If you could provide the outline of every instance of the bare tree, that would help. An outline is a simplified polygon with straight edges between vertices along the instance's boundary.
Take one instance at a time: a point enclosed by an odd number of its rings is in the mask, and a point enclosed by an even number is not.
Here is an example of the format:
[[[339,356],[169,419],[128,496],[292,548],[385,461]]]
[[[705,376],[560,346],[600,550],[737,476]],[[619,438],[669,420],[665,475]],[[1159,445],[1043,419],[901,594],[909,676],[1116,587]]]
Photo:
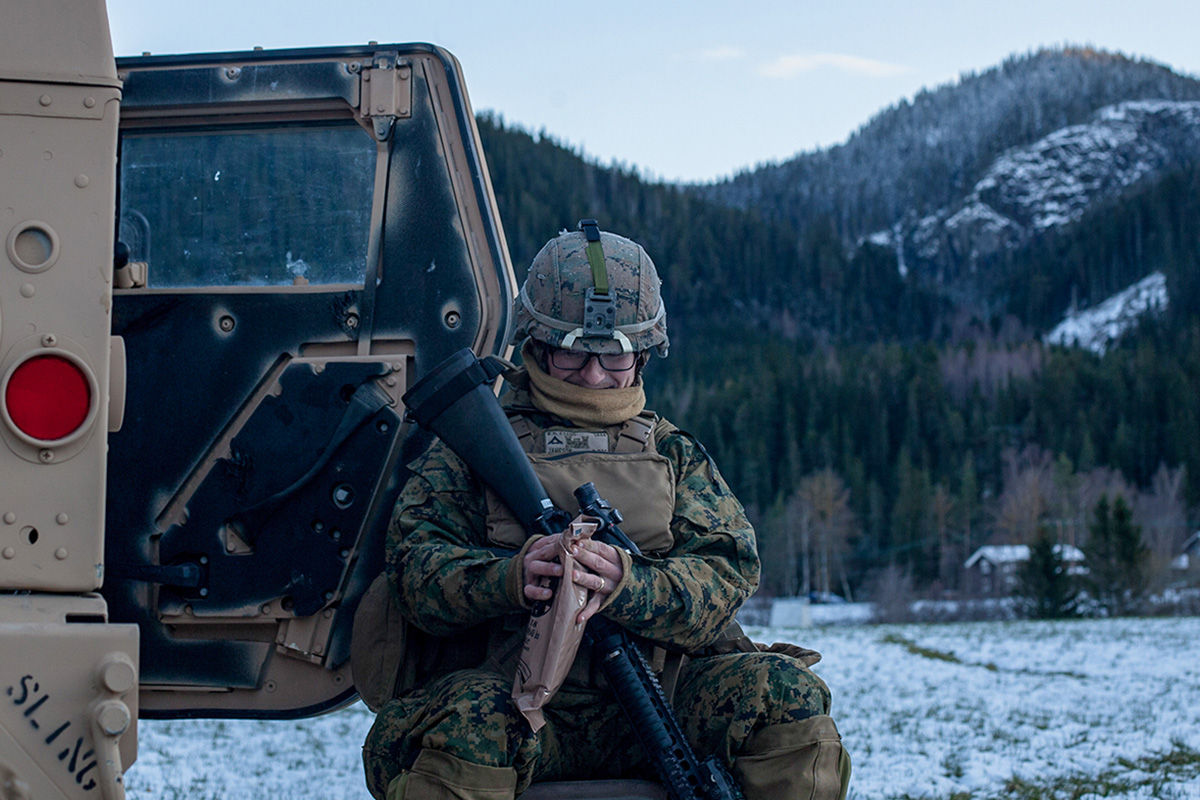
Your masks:
[[[1134,520],[1144,532],[1144,540],[1149,552],[1147,568],[1151,587],[1158,590],[1170,581],[1170,562],[1178,555],[1189,532],[1184,494],[1185,478],[1185,468],[1181,466],[1173,469],[1162,463],[1152,478],[1148,491],[1138,494],[1134,504]]]
[[[1003,491],[998,499],[994,520],[995,538],[999,544],[1022,544],[1032,542],[1044,521],[1050,517],[1056,505],[1056,490],[1050,453],[1031,445],[1020,451],[1010,448],[1002,454],[1005,463]]]
[[[823,593],[832,593],[835,573],[844,593],[849,591],[845,576],[844,555],[849,549],[849,539],[856,530],[855,518],[849,506],[849,491],[840,476],[831,469],[827,468],[803,478],[798,489],[801,529],[805,540],[803,546],[807,555],[805,559],[805,587]],[[813,582],[808,580],[810,565]]]

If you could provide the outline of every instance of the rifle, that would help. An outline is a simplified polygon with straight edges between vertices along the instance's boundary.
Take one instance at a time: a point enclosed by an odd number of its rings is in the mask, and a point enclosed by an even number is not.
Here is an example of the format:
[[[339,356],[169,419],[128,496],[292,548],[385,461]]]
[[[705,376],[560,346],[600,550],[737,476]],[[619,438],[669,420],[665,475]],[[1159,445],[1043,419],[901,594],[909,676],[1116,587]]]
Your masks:
[[[469,349],[462,349],[443,362],[411,388],[403,397],[409,418],[434,433],[494,490],[516,515],[529,534],[559,534],[573,516],[554,506],[540,483],[490,387],[509,366],[495,356],[478,360]],[[661,686],[627,631],[611,620],[596,615],[589,620],[585,634],[621,708],[628,717],[671,800],[745,800],[739,786],[716,755],[700,760],[686,739]],[[594,538],[637,554],[641,551],[620,529],[621,513],[600,497],[592,483],[587,483],[574,491],[581,513],[601,522]]]

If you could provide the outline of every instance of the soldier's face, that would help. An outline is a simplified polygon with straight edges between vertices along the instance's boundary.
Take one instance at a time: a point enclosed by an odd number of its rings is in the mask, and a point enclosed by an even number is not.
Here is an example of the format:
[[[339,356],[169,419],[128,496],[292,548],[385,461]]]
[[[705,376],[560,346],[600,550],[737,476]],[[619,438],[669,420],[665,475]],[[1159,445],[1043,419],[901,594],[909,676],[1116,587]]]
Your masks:
[[[633,369],[615,372],[611,372],[602,367],[598,358],[594,356],[589,358],[581,368],[568,370],[557,367],[552,360],[547,363],[548,374],[565,382],[592,389],[627,388],[633,385],[637,377],[637,370]]]

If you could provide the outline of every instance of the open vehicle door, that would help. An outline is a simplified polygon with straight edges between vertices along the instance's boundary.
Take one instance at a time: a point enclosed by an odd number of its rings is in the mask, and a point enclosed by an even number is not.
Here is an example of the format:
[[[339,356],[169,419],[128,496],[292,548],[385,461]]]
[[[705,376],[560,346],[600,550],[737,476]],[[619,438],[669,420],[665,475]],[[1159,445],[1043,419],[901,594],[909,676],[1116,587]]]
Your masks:
[[[112,333],[118,340],[113,373],[125,402],[118,432],[110,434],[105,596],[112,621],[137,623],[141,633],[141,715],[148,716],[296,717],[335,707],[355,697],[348,663],[350,630],[357,601],[382,566],[384,532],[396,494],[407,428],[399,398],[416,377],[459,348],[503,354],[514,280],[458,63],[442,48],[418,44],[120,59],[117,66],[123,87],[117,175],[117,248]]]

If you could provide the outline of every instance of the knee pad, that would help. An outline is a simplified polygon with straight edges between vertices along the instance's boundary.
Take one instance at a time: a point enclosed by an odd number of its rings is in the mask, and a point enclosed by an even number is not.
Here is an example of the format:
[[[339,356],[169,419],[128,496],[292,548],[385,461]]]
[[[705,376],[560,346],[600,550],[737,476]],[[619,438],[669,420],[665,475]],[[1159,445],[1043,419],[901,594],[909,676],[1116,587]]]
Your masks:
[[[848,789],[851,768],[849,755],[842,745],[841,738],[831,717],[820,714],[794,723],[767,726],[752,735],[742,753],[734,762],[734,772],[748,800],[844,800]]]
[[[490,767],[472,763],[440,751],[424,749],[418,755],[411,769],[394,778],[388,787],[385,800],[512,800],[515,795],[517,779],[516,769],[509,767]]]

